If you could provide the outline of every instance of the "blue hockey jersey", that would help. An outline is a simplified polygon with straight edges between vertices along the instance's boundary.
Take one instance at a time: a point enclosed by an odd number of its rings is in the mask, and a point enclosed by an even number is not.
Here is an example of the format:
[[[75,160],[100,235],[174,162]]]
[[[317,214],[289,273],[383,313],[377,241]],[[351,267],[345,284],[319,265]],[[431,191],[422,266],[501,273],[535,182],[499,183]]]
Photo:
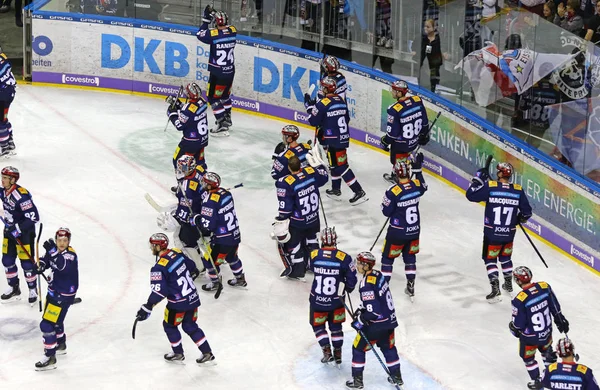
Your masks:
[[[224,245],[231,246],[237,246],[241,241],[241,236],[233,198],[231,193],[225,189],[221,188],[214,192],[205,192],[202,206],[200,214],[201,216],[202,229],[208,231],[213,234],[213,242]]]
[[[201,143],[201,147],[206,147],[208,144],[209,135],[208,134],[208,128],[207,103],[202,98],[197,102],[189,102],[184,104],[181,108],[176,111],[171,112],[167,112],[169,119],[178,131],[183,131],[183,139],[190,141],[197,141]]]
[[[233,26],[229,26],[222,30],[215,28],[208,28],[208,23],[205,22],[201,25],[196,37],[202,42],[210,45],[210,53],[208,63],[208,69],[211,74],[225,77],[234,75],[235,71],[235,61],[234,52],[236,41],[237,29]]]
[[[411,96],[400,99],[395,103],[389,106],[387,110],[387,114],[386,137],[394,149],[403,153],[409,153],[415,150],[418,145],[419,135],[423,132],[429,132],[429,124],[426,109],[420,97],[416,96]]]
[[[313,250],[310,255],[310,268],[314,274],[314,278],[311,290],[309,301],[312,307],[317,311],[330,311],[344,306],[339,294],[340,283],[344,283],[347,289],[354,289],[357,283],[356,268],[351,256],[340,250],[336,249],[321,249]]]
[[[545,282],[532,283],[533,284],[519,293],[512,301],[512,321],[517,329],[521,330],[521,340],[530,341],[532,345],[552,339],[552,318],[561,312],[561,307],[549,284]]]
[[[72,304],[75,298],[79,286],[78,263],[77,254],[71,246],[61,252],[56,252],[55,257],[47,253],[40,259],[40,268],[44,270],[50,269],[51,273],[48,277],[48,288],[47,292],[49,296],[59,301],[64,301]]]
[[[392,185],[386,192],[383,198],[381,206],[382,213],[389,218],[389,224],[386,236],[401,240],[410,240],[419,238],[420,232],[420,219],[419,204],[420,198],[427,190],[427,185],[421,172],[418,172],[415,179],[410,180],[408,183]]]
[[[312,149],[309,144],[303,143],[291,148],[289,148],[285,151],[275,158],[271,172],[273,179],[277,180],[289,174],[288,164],[291,157],[296,156],[300,160],[302,169],[308,165],[306,160],[306,156],[307,152]]]
[[[35,223],[39,221],[39,216],[37,208],[33,201],[30,193],[24,188],[16,184],[15,184],[8,190],[1,190],[0,195],[3,205],[5,221],[9,224],[18,226],[19,230],[23,233],[35,232]]]
[[[347,105],[344,99],[337,95],[329,95],[316,102],[315,106],[308,109],[307,112],[310,114],[308,120],[311,125],[320,128],[319,134],[319,140],[322,145],[329,146],[340,149],[348,148],[350,139],[349,128],[350,117]]]
[[[599,387],[590,368],[582,364],[572,363],[563,363],[551,363],[545,372],[542,380],[542,384],[545,389],[583,390],[599,390]]]
[[[367,321],[367,326],[374,331],[393,329],[398,327],[392,295],[388,283],[381,272],[374,269],[367,273],[360,283],[359,290],[361,300],[365,311],[362,315],[363,319]]]

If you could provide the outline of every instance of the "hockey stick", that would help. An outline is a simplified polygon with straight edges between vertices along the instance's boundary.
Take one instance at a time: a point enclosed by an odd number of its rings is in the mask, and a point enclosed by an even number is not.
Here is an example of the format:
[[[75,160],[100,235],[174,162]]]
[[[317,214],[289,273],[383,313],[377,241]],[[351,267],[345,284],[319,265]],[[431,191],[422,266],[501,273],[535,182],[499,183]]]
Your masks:
[[[43,230],[43,223],[40,223],[40,227],[38,236],[36,242],[35,250],[36,260],[36,266],[39,270],[39,243]],[[39,311],[41,314],[42,310],[42,303],[41,282],[41,277],[39,273],[37,276],[38,289],[38,293]]]
[[[34,264],[34,260],[29,252],[22,243],[21,241],[18,237],[14,237],[17,243],[25,254],[26,254],[28,258],[32,263],[32,265]],[[5,219],[2,217],[0,217],[0,221],[7,227],[9,226]],[[45,279],[47,283],[48,281],[47,277],[43,274],[39,274]]]
[[[169,108],[172,110],[175,108],[176,101],[179,101],[179,97],[180,98],[183,91],[183,86],[180,86],[178,93],[174,102],[170,104]],[[164,132],[166,132],[168,125],[170,122],[170,117],[168,117],[168,119],[164,129]]]
[[[135,339],[136,329],[138,321],[138,320],[137,316],[136,318],[133,325],[132,330],[132,338]]]
[[[371,252],[379,239],[384,229],[387,225],[389,223],[390,217],[388,217],[383,225],[380,230],[375,240],[369,250],[369,252]]]
[[[216,266],[214,262],[210,248],[210,244],[206,242],[199,227],[196,224],[195,226],[200,236],[200,239],[205,248],[207,248],[208,254],[202,257],[208,257],[208,259],[218,277],[217,285],[217,289],[214,296],[215,300],[219,298],[221,294],[223,289],[222,276]],[[180,185],[183,183],[178,183],[178,185],[186,202],[186,205],[189,211],[190,216],[194,214],[191,208],[189,200],[185,193],[185,189]]]
[[[431,124],[429,124],[429,131],[431,130],[437,121],[441,114],[441,111],[439,111]],[[417,147],[411,154],[415,155],[419,152],[420,148],[424,145],[419,144]]]
[[[373,352],[382,367],[386,373],[388,377],[388,382],[393,383],[393,378],[390,372],[377,352],[374,347],[361,329],[357,329],[357,331],[361,337],[362,337]],[[350,309],[347,304],[343,301],[345,309],[349,312],[351,318],[355,321],[354,313],[350,311]],[[394,383],[395,388],[398,390],[403,390],[399,385]]]
[[[545,266],[547,268],[549,268],[546,262],[536,246],[525,229],[522,225],[521,223],[518,223],[522,231],[532,246],[542,262]]]

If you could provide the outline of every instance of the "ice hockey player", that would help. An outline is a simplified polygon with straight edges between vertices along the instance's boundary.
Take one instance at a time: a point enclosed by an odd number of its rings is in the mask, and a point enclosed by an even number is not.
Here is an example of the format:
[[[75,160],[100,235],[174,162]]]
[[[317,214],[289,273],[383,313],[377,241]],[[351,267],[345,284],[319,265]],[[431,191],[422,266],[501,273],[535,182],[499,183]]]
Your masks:
[[[354,312],[352,327],[358,331],[352,347],[352,379],[346,382],[347,388],[363,389],[363,373],[366,362],[366,351],[376,344],[383,354],[390,374],[387,381],[395,385],[402,386],[403,382],[400,369],[400,362],[395,343],[395,329],[398,325],[396,317],[392,295],[389,286],[382,273],[374,269],[375,257],[369,252],[362,252],[357,255],[356,268],[363,277],[359,284],[359,292],[361,300],[361,307]]]
[[[318,249],[318,240],[317,235],[320,230],[319,210],[320,200],[319,188],[325,185],[329,178],[322,161],[314,150],[310,150],[306,156],[310,166],[302,169],[299,157],[293,156],[288,161],[289,174],[279,179],[276,183],[279,212],[273,224],[273,237],[283,246],[282,259],[286,267],[281,276],[286,276],[291,279],[302,279],[305,275],[308,264],[309,255],[313,250]]]
[[[210,54],[208,62],[208,69],[210,73],[208,85],[207,97],[216,119],[216,128],[210,130],[211,134],[218,136],[229,136],[229,130],[232,125],[231,110],[232,105],[230,95],[235,73],[234,51],[236,43],[237,28],[228,25],[228,17],[224,11],[215,11],[211,5],[206,5],[202,19],[203,23],[197,34],[197,38],[204,43],[210,45]],[[216,28],[209,28],[209,24],[214,20]]]
[[[321,79],[325,77],[333,77],[336,81],[336,85],[335,94],[341,97],[346,101],[346,96],[347,84],[345,76],[339,71],[341,67],[339,60],[335,57],[330,55],[325,55],[320,62],[321,72]],[[325,96],[323,92],[319,89],[318,94],[319,99]]]
[[[289,174],[288,165],[289,159],[293,156],[297,156],[300,160],[302,168],[303,167],[307,166],[306,157],[307,152],[311,149],[310,145],[303,143],[302,144],[297,142],[300,135],[300,132],[297,126],[293,125],[287,125],[282,128],[282,133],[283,143],[286,149],[278,154],[274,159],[273,166],[271,172],[271,176],[276,180]]]
[[[598,390],[600,389],[593,375],[592,369],[582,364],[577,364],[578,356],[575,352],[575,347],[571,340],[567,338],[561,338],[556,345],[556,350],[562,361],[561,363],[552,363],[547,369],[541,382],[542,388],[553,389],[590,390]]]
[[[48,287],[44,312],[40,326],[43,335],[44,357],[34,365],[37,371],[42,371],[56,368],[56,354],[66,354],[66,335],[64,327],[65,318],[70,307],[74,302],[79,285],[78,260],[76,252],[70,245],[71,233],[68,228],[61,227],[56,231],[54,239],[50,239],[44,242],[43,246],[46,251],[45,255],[41,258],[35,273],[40,274],[50,268],[52,276],[48,280]]]
[[[210,248],[203,261],[211,281],[201,287],[205,291],[212,291],[217,290],[219,281],[218,275],[220,271],[220,265],[228,263],[235,278],[227,281],[229,285],[235,287],[246,287],[247,283],[244,273],[242,261],[238,256],[238,251],[241,240],[241,236],[233,198],[231,192],[221,187],[221,179],[219,175],[213,172],[207,172],[203,177],[201,183],[204,191],[202,207],[200,213],[191,215],[189,221],[194,226],[199,226],[203,236],[210,237]],[[211,257],[217,269],[213,267],[207,256]]]
[[[408,90],[408,84],[404,81],[400,80],[394,82],[391,87],[391,93],[393,98],[398,100],[387,108],[387,119],[386,134],[381,138],[381,142],[384,149],[390,151],[390,160],[393,169],[397,160],[407,160],[411,153],[415,151],[420,145],[426,145],[430,139],[430,132],[429,123],[425,107],[420,97],[416,96],[407,96]],[[394,175],[394,171],[390,174],[384,174],[383,177],[387,181],[395,185]]]
[[[356,268],[351,256],[337,248],[337,235],[334,227],[327,227],[321,233],[321,249],[316,249],[311,252],[310,268],[314,274],[314,278],[309,299],[310,305],[310,322],[318,342],[322,349],[323,353],[322,363],[334,362],[339,366],[342,362],[343,331],[341,326],[345,321],[345,308],[342,300],[353,291],[357,283]],[[338,293],[341,283],[344,283],[344,296],[340,297]],[[328,326],[333,347],[333,354],[331,347],[330,340],[326,325]]]
[[[401,255],[405,264],[406,286],[405,293],[412,298],[414,293],[416,274],[416,255],[419,251],[420,221],[419,205],[420,197],[428,190],[422,172],[423,153],[418,153],[412,163],[412,173],[415,177],[412,181],[408,162],[398,159],[394,168],[396,184],[390,187],[386,192],[383,198],[381,208],[384,215],[388,217],[389,223],[383,249],[381,272],[389,284],[392,274],[394,260]]]
[[[177,96],[168,96],[166,100],[169,104],[167,115],[177,130],[183,132],[182,138],[177,147],[173,157],[173,165],[175,170],[177,170],[177,162],[180,157],[184,155],[189,155],[194,157],[196,164],[201,166],[205,170],[208,168],[205,160],[205,149],[208,145],[208,129],[207,106],[206,101],[202,98],[200,87],[195,83],[191,83],[186,86],[187,103],[183,104],[178,100]]]
[[[179,187],[176,193],[178,200],[175,210],[162,212],[157,219],[157,225],[166,232],[174,232],[173,236],[175,246],[181,249],[185,255],[193,260],[200,269],[204,270],[202,258],[202,251],[206,252],[206,248],[199,249],[200,232],[198,226],[192,226],[189,222],[190,209],[195,213],[201,213],[202,202],[204,191],[201,185],[201,181],[205,171],[201,165],[196,165],[194,157],[187,155],[182,155],[177,161],[177,174],[179,178]]]
[[[20,177],[18,169],[12,166],[6,166],[1,171],[1,178],[3,190],[0,194],[4,211],[4,243],[2,253],[2,261],[5,271],[9,288],[0,298],[3,302],[20,299],[20,290],[16,258],[19,258],[29,290],[29,302],[32,306],[37,300],[37,283],[33,264],[35,233],[35,225],[39,220],[38,210],[29,191],[17,184]]]
[[[516,230],[516,225],[527,221],[532,216],[532,210],[527,197],[521,185],[510,183],[514,168],[511,164],[504,162],[497,165],[497,181],[489,180],[489,173],[486,168],[479,169],[473,178],[471,184],[466,193],[467,199],[472,202],[486,202],[484,222],[484,233],[482,258],[486,266],[489,280],[492,290],[486,297],[489,303],[495,303],[500,301],[499,275],[496,261],[499,259],[504,277],[503,289],[509,294],[513,292],[512,281],[512,273],[513,267],[512,260],[513,242]]]
[[[546,366],[557,361],[556,353],[552,349],[552,317],[559,331],[566,334],[569,330],[569,323],[562,313],[559,302],[549,284],[545,282],[532,282],[532,272],[528,267],[520,266],[513,271],[515,281],[522,290],[512,301],[512,320],[509,324],[509,328],[512,334],[519,339],[519,353],[524,362],[531,380],[528,384],[528,389],[541,389],[540,373],[535,356],[536,351],[539,350]]]
[[[16,154],[15,150],[16,150],[13,138],[12,126],[8,119],[8,114],[10,106],[14,99],[16,91],[16,80],[13,74],[11,65],[1,47],[0,48],[0,156],[8,157],[8,155]]]
[[[215,357],[203,331],[197,324],[198,308],[201,303],[194,282],[199,273],[195,263],[176,248],[168,249],[169,242],[167,236],[162,233],[154,233],[149,240],[150,248],[157,261],[151,269],[150,280],[152,291],[147,301],[138,311],[136,317],[138,321],[144,321],[150,317],[153,308],[166,297],[168,301],[164,313],[163,327],[173,351],[164,355],[164,359],[169,362],[180,363],[185,359],[181,335],[177,326],[181,325],[184,332],[188,334],[203,355],[195,360],[198,364],[205,364],[214,361]]]
[[[350,138],[348,126],[350,118],[347,105],[343,98],[336,94],[336,79],[328,76],[321,80],[321,90],[325,96],[316,102],[305,94],[305,106],[309,115],[308,122],[318,129],[317,137],[319,141],[327,151],[331,175],[332,189],[326,190],[328,196],[336,200],[341,200],[341,182],[342,178],[355,194],[350,200],[351,205],[356,205],[368,200],[365,192],[357,180],[348,163],[347,151]]]

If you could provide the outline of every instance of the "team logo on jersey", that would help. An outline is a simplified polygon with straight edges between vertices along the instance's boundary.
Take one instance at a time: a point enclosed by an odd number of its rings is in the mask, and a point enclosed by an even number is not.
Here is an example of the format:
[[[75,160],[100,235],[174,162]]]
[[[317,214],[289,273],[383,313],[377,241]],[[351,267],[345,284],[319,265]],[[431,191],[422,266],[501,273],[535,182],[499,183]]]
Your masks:
[[[32,208],[33,206],[33,204],[31,200],[27,200],[23,202],[22,202],[20,206],[21,206],[21,210],[24,211]]]
[[[387,123],[389,124],[393,124],[394,120],[394,116],[393,115],[389,115],[388,113],[387,118]]]
[[[515,317],[518,315],[518,310],[513,304],[512,309],[512,316]]]
[[[278,188],[277,191],[277,196],[280,197],[285,197],[286,195],[286,189],[284,189]]]
[[[203,215],[208,217],[212,217],[213,213],[213,209],[208,207],[202,207],[201,211],[201,215]]]
[[[181,123],[186,123],[188,121],[189,117],[184,114],[180,112],[179,111],[178,118]]]
[[[387,207],[388,206],[391,204],[390,198],[389,200],[384,194],[384,196],[382,202],[383,205]]]
[[[373,300],[375,299],[375,295],[373,291],[365,291],[361,293],[361,297],[362,301],[366,301]]]
[[[162,273],[160,272],[151,272],[151,273],[150,277],[151,281],[161,281],[162,279]]]

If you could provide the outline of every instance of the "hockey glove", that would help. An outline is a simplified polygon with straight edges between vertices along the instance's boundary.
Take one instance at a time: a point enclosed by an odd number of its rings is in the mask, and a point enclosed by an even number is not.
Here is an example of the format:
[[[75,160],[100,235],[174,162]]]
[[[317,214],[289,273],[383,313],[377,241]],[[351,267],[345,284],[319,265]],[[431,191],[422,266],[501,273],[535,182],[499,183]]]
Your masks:
[[[200,275],[200,271],[196,268],[196,269],[190,272],[190,277],[191,275],[192,280],[196,280],[196,278]]]
[[[560,333],[568,333],[570,328],[569,327],[569,323],[562,313],[558,313],[554,318],[555,323]]]
[[[280,154],[286,150],[286,147],[284,143],[282,142],[280,142],[276,147],[273,153],[272,158],[274,160],[278,158]]]
[[[6,232],[11,235],[15,238],[18,238],[21,234],[21,232],[17,224],[12,226],[7,226],[5,229]]]
[[[136,314],[136,318],[140,321],[144,321],[150,317],[153,308],[146,304],[143,304]]]
[[[471,185],[478,188],[483,186],[485,182],[478,177],[473,177],[472,179],[472,183]]]
[[[526,223],[527,221],[531,216],[531,215],[518,214],[517,218],[519,223]]]
[[[43,248],[47,251],[45,252],[51,256],[51,257],[55,257],[58,253],[58,250],[55,242],[53,239],[49,239],[43,243]]]
[[[422,165],[424,160],[424,156],[423,153],[417,153],[414,159],[411,163],[411,169],[413,173],[418,173],[422,171]]]
[[[316,168],[321,166],[325,166],[325,162],[319,155],[318,151],[314,150],[316,149],[312,149],[307,152],[306,157],[307,162],[308,162],[311,167]]]
[[[427,144],[430,140],[430,135],[428,130],[427,132],[419,133],[419,138],[418,143],[423,146]]]
[[[215,11],[214,11],[213,7],[210,4],[205,7],[202,20],[205,23],[211,23],[213,19],[213,15]]]
[[[386,134],[380,138],[380,141],[382,145],[382,149],[386,151],[389,151],[390,149],[390,141]]]
[[[515,323],[511,321],[509,324],[509,329],[512,335],[518,338],[521,336],[521,331],[513,324]]]
[[[310,107],[314,107],[314,106],[316,103],[317,102],[313,99],[311,97],[308,93],[305,93],[304,96],[304,104],[306,109],[308,109]]]
[[[476,175],[476,176],[484,182],[490,179],[489,173],[486,168],[481,168],[477,170]]]
[[[272,224],[273,228],[271,235],[271,237],[282,244],[288,243],[291,238],[291,234],[289,232],[289,225],[290,221],[288,218],[280,220],[281,216],[276,217],[276,221]]]
[[[347,286],[346,285],[345,290],[347,294],[351,294],[354,290],[356,288]]]
[[[324,133],[323,132],[323,128],[319,126],[318,128],[317,126],[317,132],[316,137],[319,142],[320,143],[322,144],[323,137]],[[322,145],[325,150],[327,149],[327,145]]]
[[[363,329],[362,328],[366,325],[362,322],[361,317],[357,317],[351,324],[352,328],[353,328],[358,331]]]

